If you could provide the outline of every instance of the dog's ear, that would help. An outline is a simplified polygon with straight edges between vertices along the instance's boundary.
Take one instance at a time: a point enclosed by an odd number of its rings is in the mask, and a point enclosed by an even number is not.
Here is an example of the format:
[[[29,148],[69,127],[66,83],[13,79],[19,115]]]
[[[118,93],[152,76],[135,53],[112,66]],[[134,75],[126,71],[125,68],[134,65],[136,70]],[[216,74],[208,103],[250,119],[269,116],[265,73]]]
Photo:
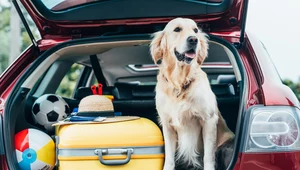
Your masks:
[[[197,61],[200,66],[201,65],[207,57],[208,55],[208,35],[202,32],[201,32],[197,34],[199,40],[200,46],[199,50],[198,48],[198,52]]]
[[[153,36],[152,43],[151,41],[150,48],[150,52],[153,60],[155,64],[161,64],[162,60],[165,47],[165,42],[163,41],[164,33],[163,31],[159,31],[153,34]]]

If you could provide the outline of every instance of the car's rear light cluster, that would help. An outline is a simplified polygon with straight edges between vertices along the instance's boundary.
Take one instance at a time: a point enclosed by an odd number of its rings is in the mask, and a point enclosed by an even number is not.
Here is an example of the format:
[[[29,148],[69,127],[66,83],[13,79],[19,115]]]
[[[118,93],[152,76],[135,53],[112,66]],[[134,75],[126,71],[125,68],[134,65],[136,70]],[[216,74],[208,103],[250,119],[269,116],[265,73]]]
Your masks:
[[[298,108],[286,106],[263,106],[261,107],[256,107],[251,109],[250,114],[249,121],[246,126],[247,126],[245,137],[245,144],[243,147],[243,152],[262,152],[279,151],[300,150],[299,131],[299,118],[300,112]]]

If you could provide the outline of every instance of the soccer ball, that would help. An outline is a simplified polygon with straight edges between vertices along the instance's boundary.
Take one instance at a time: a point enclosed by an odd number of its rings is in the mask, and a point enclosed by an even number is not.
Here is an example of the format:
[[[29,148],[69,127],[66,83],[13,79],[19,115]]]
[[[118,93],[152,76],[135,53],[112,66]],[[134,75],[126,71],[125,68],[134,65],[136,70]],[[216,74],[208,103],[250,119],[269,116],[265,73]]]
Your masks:
[[[55,144],[51,137],[49,136],[45,133],[41,131],[34,129],[29,128],[31,129],[25,129],[19,132],[15,135],[15,142],[16,154],[18,163],[21,170],[51,170],[54,168],[56,160],[56,155]]]
[[[35,122],[45,127],[46,130],[50,131],[54,130],[54,126],[53,128],[52,125],[58,121],[62,120],[66,118],[70,111],[70,110],[68,105],[63,98],[57,95],[53,94],[45,94],[37,99],[34,103],[32,108],[32,112],[33,116]]]

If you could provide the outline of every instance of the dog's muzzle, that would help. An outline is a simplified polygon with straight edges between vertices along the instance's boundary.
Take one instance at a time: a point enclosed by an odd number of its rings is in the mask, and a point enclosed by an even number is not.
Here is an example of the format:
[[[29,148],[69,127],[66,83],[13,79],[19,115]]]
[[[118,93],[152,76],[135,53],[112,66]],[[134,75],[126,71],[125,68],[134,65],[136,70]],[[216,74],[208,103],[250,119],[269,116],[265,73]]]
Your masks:
[[[192,48],[183,53],[179,53],[179,52],[175,50],[175,55],[178,61],[182,61],[188,64],[190,64],[195,57],[196,57],[195,48]]]

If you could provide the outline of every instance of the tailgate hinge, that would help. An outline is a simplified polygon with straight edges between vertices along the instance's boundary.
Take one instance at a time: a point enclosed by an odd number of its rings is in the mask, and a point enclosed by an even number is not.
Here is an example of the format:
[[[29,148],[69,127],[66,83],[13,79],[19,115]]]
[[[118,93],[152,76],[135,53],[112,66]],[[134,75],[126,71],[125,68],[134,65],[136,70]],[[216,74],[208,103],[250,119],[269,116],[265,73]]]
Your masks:
[[[241,49],[242,45],[242,43],[240,42],[234,42],[232,43],[235,48],[237,49]]]

